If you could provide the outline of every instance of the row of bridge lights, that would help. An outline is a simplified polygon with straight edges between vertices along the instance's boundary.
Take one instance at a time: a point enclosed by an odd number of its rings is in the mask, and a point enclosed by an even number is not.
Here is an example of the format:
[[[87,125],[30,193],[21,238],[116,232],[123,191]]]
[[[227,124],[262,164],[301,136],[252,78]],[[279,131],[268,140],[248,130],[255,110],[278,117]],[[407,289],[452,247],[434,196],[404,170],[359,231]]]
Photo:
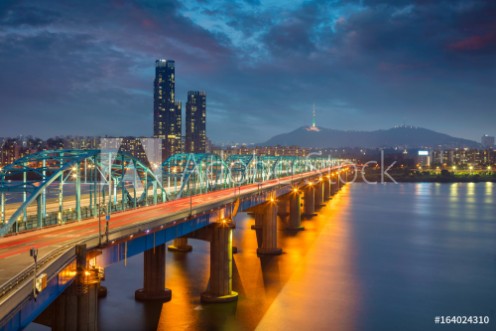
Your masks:
[[[328,179],[332,179],[330,178],[338,174],[342,170],[338,170],[337,173],[334,173],[324,176]],[[298,193],[299,191],[298,187],[294,186],[292,190],[294,194],[295,193]],[[271,197],[270,200],[270,202],[274,202],[275,201],[273,197]],[[319,182],[323,181],[323,177],[319,177]],[[311,186],[314,184],[312,182],[308,182],[308,185]]]

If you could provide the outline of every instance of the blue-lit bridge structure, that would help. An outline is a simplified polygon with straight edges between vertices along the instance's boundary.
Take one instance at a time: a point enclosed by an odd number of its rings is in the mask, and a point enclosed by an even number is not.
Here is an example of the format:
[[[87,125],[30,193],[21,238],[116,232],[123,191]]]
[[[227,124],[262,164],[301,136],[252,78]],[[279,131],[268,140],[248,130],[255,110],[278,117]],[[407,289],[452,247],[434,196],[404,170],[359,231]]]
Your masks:
[[[142,161],[125,152],[94,150],[52,150],[28,155],[1,169],[0,174],[1,213],[0,232],[0,269],[11,269],[9,275],[0,275],[0,330],[15,330],[23,328],[36,319],[40,323],[61,329],[96,329],[95,301],[87,296],[99,288],[99,277],[94,270],[144,252],[145,264],[144,288],[136,292],[136,300],[170,299],[170,290],[164,289],[165,269],[165,243],[174,240],[173,250],[188,251],[187,238],[209,240],[211,249],[210,280],[207,290],[202,296],[202,302],[223,302],[238,298],[231,285],[232,241],[233,221],[237,211],[249,211],[255,215],[255,231],[260,244],[256,254],[265,255],[281,254],[277,242],[277,215],[289,231],[301,230],[301,215],[311,216],[342,184],[337,179],[340,171],[348,174],[350,168],[342,165],[347,161],[312,155],[305,157],[283,156],[235,155],[223,158],[215,154],[176,154],[160,164]],[[41,251],[36,268],[29,255],[29,246],[40,247]],[[75,319],[60,313],[60,309],[71,303],[77,302],[71,313],[79,316]],[[81,288],[85,289],[85,300],[81,299]],[[76,319],[82,325],[70,325]],[[33,281],[40,287],[33,288]],[[103,234],[101,219],[105,225]],[[78,296],[77,300],[66,298]],[[83,301],[89,306],[81,307]]]
[[[121,151],[111,152],[103,152],[99,150],[54,150],[35,153],[17,160],[0,171],[0,236],[52,225],[92,218],[101,213],[107,215],[111,213],[173,200],[188,195],[205,193],[224,188],[256,183],[323,168],[338,164],[341,161],[315,156],[310,157],[280,156],[231,155],[224,159],[215,154],[177,154],[170,157],[160,166],[146,164],[129,154]],[[18,208],[8,211],[6,207],[9,201],[17,201]],[[65,201],[69,195],[71,201]]]

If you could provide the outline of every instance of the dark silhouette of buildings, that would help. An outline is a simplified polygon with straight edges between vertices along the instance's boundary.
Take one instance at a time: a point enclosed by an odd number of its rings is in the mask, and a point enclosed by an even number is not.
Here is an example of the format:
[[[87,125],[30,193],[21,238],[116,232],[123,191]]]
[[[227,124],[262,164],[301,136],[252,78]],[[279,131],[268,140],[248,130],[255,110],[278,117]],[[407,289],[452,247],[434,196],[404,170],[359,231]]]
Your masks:
[[[154,137],[159,138],[163,140],[163,150],[162,154],[164,159],[176,153],[181,152],[181,103],[175,101],[175,62],[171,60],[160,59],[156,60],[154,88]]]
[[[186,107],[186,124],[185,147],[185,151],[189,153],[206,153],[206,93],[202,91],[189,91],[188,93]]]

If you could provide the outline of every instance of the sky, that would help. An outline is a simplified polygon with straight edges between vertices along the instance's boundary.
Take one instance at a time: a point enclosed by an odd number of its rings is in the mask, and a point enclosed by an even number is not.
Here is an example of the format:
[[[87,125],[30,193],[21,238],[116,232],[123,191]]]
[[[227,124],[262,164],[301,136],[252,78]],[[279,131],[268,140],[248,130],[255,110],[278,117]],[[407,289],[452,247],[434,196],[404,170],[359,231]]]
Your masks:
[[[469,0],[317,1],[258,0],[109,1],[1,0],[0,5],[0,136],[34,135],[44,138],[61,135],[151,136],[153,132],[153,95],[154,61],[159,58],[176,60],[176,100],[185,103],[188,89],[207,91],[207,136],[216,143],[247,142],[262,142],[273,136],[311,123],[312,105],[317,109],[317,126],[347,130],[369,130],[384,129],[403,124],[419,126],[478,141],[483,134],[496,135],[496,1]]]

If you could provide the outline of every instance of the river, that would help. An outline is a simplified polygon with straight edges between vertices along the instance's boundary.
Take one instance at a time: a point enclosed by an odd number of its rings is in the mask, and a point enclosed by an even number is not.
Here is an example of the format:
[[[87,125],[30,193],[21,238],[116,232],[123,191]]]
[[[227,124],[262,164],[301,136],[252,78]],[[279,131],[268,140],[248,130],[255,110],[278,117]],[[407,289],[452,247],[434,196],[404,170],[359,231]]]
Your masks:
[[[207,286],[209,263],[209,243],[192,240],[193,253],[167,253],[166,286],[172,290],[172,301],[163,304],[134,302],[134,291],[142,286],[143,259],[140,255],[106,268],[107,297],[100,300],[99,315],[100,330],[354,330],[495,330],[496,323],[496,185],[492,183],[413,183],[377,185],[359,183],[345,186],[310,220],[304,220],[305,230],[295,234],[279,231],[279,243],[284,252],[281,256],[259,258],[256,254],[257,243],[254,230],[249,229],[254,220],[244,213],[237,216],[233,243],[239,250],[234,256],[233,289],[240,293],[238,302],[225,304],[201,305],[200,296]],[[489,316],[489,325],[442,325],[433,323],[435,316]],[[41,326],[32,324],[28,330],[42,330]]]

